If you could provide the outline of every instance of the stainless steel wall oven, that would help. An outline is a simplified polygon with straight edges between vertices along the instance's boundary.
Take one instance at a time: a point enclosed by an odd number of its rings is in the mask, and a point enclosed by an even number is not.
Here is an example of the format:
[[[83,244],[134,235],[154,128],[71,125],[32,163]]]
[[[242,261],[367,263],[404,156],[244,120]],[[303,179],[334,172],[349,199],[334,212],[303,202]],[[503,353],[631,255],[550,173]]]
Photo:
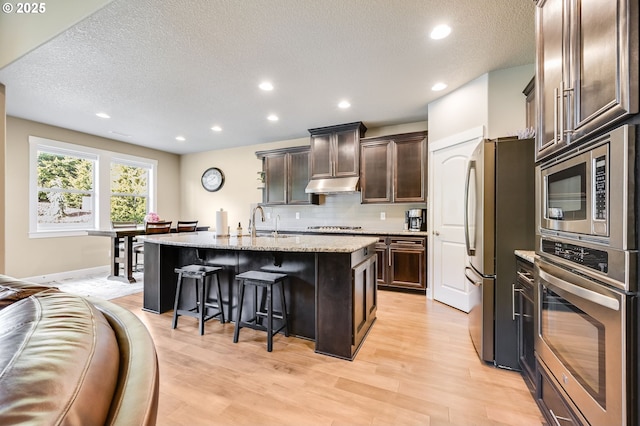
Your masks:
[[[584,422],[593,425],[627,425],[632,402],[628,394],[635,383],[635,366],[632,361],[635,350],[635,320],[637,312],[637,298],[635,294],[628,294],[597,282],[580,274],[578,270],[568,270],[539,258],[535,270],[538,283],[538,313],[536,351],[540,364],[555,381],[557,386],[563,390],[573,406],[575,414],[584,418]]]
[[[536,254],[535,270],[537,319],[535,348],[539,367],[555,386],[579,423],[595,425],[628,425],[637,422],[637,405],[638,306],[636,220],[636,136],[634,127],[625,125],[572,152],[537,166],[536,181]]]

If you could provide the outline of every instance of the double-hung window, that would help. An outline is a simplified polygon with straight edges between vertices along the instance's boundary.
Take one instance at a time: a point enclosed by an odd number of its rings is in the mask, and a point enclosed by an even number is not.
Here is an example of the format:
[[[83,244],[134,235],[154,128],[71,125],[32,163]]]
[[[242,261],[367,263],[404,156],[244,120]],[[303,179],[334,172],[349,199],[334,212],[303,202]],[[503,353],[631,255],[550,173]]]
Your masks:
[[[138,163],[124,159],[114,158],[111,163],[110,172],[111,176],[110,183],[110,217],[111,221],[134,221],[138,223],[143,223],[145,215],[148,213],[150,180],[149,178],[152,173],[152,169],[148,163]]]
[[[31,136],[29,140],[30,144],[30,221],[29,232],[31,237],[86,235],[85,231],[90,229],[109,228],[111,221],[134,221],[141,223],[148,212],[155,210],[155,185],[157,161],[118,153]]]

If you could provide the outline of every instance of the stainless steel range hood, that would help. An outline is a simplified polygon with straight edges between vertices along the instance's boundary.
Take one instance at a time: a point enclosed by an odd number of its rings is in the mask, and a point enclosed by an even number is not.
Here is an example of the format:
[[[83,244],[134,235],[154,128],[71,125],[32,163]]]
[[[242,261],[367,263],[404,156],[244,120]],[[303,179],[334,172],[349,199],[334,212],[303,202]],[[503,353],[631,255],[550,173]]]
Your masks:
[[[311,179],[305,190],[306,193],[324,194],[341,193],[351,193],[359,191],[358,185],[359,177],[345,177],[341,178]]]

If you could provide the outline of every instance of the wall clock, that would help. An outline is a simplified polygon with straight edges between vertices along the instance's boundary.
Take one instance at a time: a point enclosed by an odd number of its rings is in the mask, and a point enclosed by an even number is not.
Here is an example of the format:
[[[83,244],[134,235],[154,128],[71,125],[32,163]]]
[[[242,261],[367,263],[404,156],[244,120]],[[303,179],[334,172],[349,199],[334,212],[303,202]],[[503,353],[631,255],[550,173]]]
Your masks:
[[[212,192],[218,191],[222,187],[224,183],[224,174],[220,169],[215,167],[211,167],[204,172],[201,178],[202,185],[207,191]]]

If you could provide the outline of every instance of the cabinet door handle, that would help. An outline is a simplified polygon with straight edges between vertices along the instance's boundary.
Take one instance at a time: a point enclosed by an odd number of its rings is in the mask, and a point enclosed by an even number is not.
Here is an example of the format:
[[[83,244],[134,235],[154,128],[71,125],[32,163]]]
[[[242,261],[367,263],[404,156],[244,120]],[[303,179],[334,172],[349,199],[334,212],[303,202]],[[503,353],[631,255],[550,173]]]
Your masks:
[[[534,280],[531,276],[530,273],[517,271],[517,275],[526,282],[531,283],[529,284],[534,285]]]
[[[560,83],[560,88],[558,89],[559,113],[559,129],[558,140],[560,143],[564,143],[565,133],[565,119],[564,114],[565,116],[564,103],[564,83],[562,80]]]
[[[516,301],[516,293],[522,293],[523,290],[520,288],[516,289],[514,284],[512,284],[512,321],[515,321],[515,317],[521,315],[520,313],[516,314],[516,307],[515,309]]]
[[[553,143],[558,143],[559,141],[558,129],[559,125],[558,111],[559,107],[558,108],[559,98],[559,90],[556,86],[556,88],[554,88],[554,101],[553,105],[554,109],[554,115],[553,113],[554,119],[554,138]]]
[[[570,87],[567,88],[561,87],[562,95],[562,99],[561,103],[563,115],[566,112],[564,102],[565,97],[567,100],[566,104],[569,110],[568,117],[573,117],[573,104],[571,98],[573,95],[574,89]],[[569,135],[573,132],[575,123],[570,123],[567,117],[567,122],[566,124],[564,118],[562,122],[565,128],[563,132]],[[575,120],[575,116],[573,119]]]

